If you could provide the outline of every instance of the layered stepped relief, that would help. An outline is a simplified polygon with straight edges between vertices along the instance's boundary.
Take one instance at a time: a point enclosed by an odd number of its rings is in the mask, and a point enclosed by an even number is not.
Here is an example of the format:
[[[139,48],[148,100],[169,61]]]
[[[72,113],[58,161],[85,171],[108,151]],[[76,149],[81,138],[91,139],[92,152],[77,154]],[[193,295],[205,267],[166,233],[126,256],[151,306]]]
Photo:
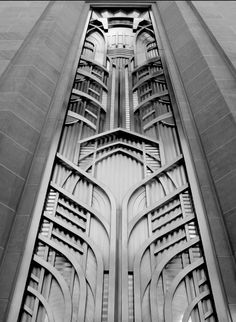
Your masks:
[[[172,107],[159,47],[148,10],[119,9],[97,9],[92,12],[77,69],[70,97],[67,114],[53,168],[37,237],[22,305],[20,322],[87,322],[91,321],[156,322],[190,322],[217,321],[204,255],[204,247],[201,240],[188,177],[173,114]]]

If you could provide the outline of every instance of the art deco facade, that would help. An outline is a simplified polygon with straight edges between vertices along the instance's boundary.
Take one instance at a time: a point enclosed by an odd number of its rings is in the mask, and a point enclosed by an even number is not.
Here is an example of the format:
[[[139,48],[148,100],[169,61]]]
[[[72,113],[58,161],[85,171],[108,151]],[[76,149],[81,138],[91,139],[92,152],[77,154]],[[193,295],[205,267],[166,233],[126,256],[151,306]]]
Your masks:
[[[0,276],[1,321],[47,322],[80,321],[175,322],[234,321],[236,317],[236,292],[234,246],[234,162],[236,147],[234,143],[235,122],[234,118],[236,85],[234,60],[236,47],[230,44],[236,37],[233,11],[236,7],[232,1],[227,5],[222,2],[132,1],[71,1],[40,2],[4,2],[0,7],[6,16],[1,37],[5,39],[21,38],[12,53],[12,58],[3,65],[0,81],[2,156],[2,258]],[[15,19],[15,30],[10,24],[12,15]],[[227,28],[217,28],[227,20]],[[10,42],[5,41],[5,56]]]

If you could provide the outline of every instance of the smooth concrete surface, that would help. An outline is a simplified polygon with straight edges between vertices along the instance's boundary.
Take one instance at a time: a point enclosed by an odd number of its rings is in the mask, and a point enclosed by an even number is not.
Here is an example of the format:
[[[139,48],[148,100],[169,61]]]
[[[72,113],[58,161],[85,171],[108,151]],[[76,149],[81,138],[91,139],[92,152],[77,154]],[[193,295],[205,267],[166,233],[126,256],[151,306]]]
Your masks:
[[[227,3],[210,1],[202,2],[194,1],[193,4],[182,1],[166,1],[157,3],[163,23],[179,72],[191,110],[191,116],[192,120],[187,117],[187,113],[182,113],[183,124],[187,134],[206,209],[210,227],[227,297],[231,310],[232,318],[236,319],[235,311],[236,297],[235,258],[235,240],[236,236],[233,228],[236,220],[235,211],[236,201],[234,192],[236,188],[236,150],[235,146],[236,130],[235,117],[236,85],[234,63],[229,54],[229,48],[225,44],[222,37],[218,37],[221,29],[214,30],[219,20],[226,22],[228,16],[230,16],[228,29],[233,23],[232,16],[229,12],[233,7],[232,1],[227,8]],[[230,47],[232,53],[236,49],[236,39],[234,35],[234,47]],[[197,134],[192,133],[195,126]],[[199,144],[197,135],[201,143],[199,152]],[[233,37],[233,31],[229,34]],[[209,28],[205,26],[209,24]]]

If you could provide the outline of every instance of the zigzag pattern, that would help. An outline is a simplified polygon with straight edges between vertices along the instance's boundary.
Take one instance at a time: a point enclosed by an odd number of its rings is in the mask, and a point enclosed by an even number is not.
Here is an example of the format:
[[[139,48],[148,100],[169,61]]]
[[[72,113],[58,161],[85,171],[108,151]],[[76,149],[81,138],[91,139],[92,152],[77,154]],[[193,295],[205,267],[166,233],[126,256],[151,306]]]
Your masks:
[[[155,322],[190,321],[194,322],[217,321],[204,258],[204,250],[198,230],[198,225],[178,136],[165,76],[151,21],[147,12],[117,10],[102,12],[93,13],[87,32],[68,106],[68,111],[49,186],[35,247],[24,298],[20,320],[25,322],[46,321],[51,322],[99,321]]]

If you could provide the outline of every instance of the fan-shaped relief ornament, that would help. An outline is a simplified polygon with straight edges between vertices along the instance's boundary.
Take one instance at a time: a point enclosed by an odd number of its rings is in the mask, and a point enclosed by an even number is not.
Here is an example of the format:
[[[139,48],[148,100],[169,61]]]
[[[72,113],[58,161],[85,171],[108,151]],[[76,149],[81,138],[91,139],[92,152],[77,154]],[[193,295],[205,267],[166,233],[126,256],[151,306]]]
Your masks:
[[[164,70],[150,17],[147,9],[97,9],[92,13],[75,77],[62,134],[53,169],[33,255],[21,311],[20,321],[30,322],[35,321],[55,322],[100,321],[188,322],[217,321],[201,240],[190,187],[176,127]]]

